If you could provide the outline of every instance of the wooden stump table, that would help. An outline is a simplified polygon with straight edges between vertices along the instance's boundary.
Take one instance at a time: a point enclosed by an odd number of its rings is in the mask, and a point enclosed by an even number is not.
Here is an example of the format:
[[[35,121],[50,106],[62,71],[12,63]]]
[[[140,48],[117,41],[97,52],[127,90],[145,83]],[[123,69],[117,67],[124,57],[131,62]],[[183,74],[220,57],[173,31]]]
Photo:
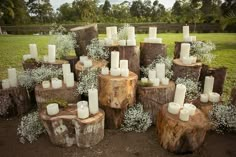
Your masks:
[[[55,101],[58,100],[58,101],[62,100],[67,102],[68,103],[77,103],[80,99],[80,95],[78,96],[77,97],[75,93],[76,93],[77,84],[75,81],[75,85],[72,87],[65,87],[67,86],[63,83],[62,87],[57,89],[52,88],[52,87],[44,89],[41,84],[40,84],[35,87],[35,95],[37,104],[39,109],[41,109],[47,105],[47,103],[51,101]]]
[[[172,81],[170,81],[169,85],[162,85],[155,87],[146,87],[138,86],[137,95],[137,99],[143,106],[145,111],[148,111],[150,114],[151,112],[152,120],[152,121],[154,125],[156,124],[156,120],[157,114],[162,106],[162,105],[173,101],[175,90],[175,83]]]
[[[57,115],[53,116],[48,116],[45,109],[40,112],[40,118],[49,136],[51,142],[56,145],[58,146],[65,147],[69,147],[75,144],[79,147],[90,147],[95,145],[99,143],[104,137],[104,121],[105,115],[103,110],[99,110],[99,112],[98,113],[94,115],[90,115],[90,117],[85,119],[79,119],[77,116],[77,108],[76,104],[71,106],[64,109],[60,109],[60,111]]]
[[[65,60],[57,60],[53,63],[46,62],[42,62],[42,65],[47,66],[53,66],[57,68],[62,68],[62,64],[68,64],[69,62]]]
[[[190,116],[189,121],[185,122],[180,120],[178,115],[174,115],[168,112],[167,107],[168,109],[168,104],[164,104],[160,110],[157,119],[157,132],[159,141],[161,146],[171,152],[176,153],[186,153],[195,151],[198,148],[203,144],[207,130],[209,129],[209,125],[208,121],[202,112],[198,109],[197,108],[194,116]]]
[[[192,79],[198,81],[200,76],[202,65],[203,64],[199,62],[189,65],[187,65],[183,64],[181,60],[179,59],[174,59],[173,62],[173,79],[176,80],[178,78],[187,78]]]
[[[136,102],[136,89],[138,77],[135,73],[131,72],[130,72],[128,77],[124,77],[118,76],[117,77],[109,75],[99,75],[99,103],[100,107],[104,110],[106,114],[105,123],[106,128],[115,129],[120,127],[123,121],[125,111],[126,111],[129,106],[133,106]]]

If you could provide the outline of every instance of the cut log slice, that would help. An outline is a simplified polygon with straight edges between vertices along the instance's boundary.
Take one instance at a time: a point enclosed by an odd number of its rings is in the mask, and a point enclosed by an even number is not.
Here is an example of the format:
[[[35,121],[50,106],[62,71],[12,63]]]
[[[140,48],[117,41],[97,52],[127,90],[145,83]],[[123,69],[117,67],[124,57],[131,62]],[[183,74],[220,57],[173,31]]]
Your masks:
[[[176,59],[180,58],[181,44],[183,43],[187,43],[192,44],[192,42],[175,42],[174,56],[174,59]]]
[[[77,108],[76,104],[71,106],[64,109],[64,110],[60,109],[60,111],[57,115],[53,116],[48,116],[45,109],[40,112],[40,117],[42,121],[44,126],[46,129],[52,143],[58,146],[65,147],[69,147],[75,144],[79,147],[90,147],[95,145],[101,141],[104,137],[104,123],[105,115],[103,110],[99,110],[99,112],[98,113],[94,115],[90,115],[90,117],[85,119],[79,119],[77,116]]]
[[[146,87],[138,86],[137,95],[137,99],[143,106],[145,111],[147,111],[151,114],[152,118],[152,121],[155,126],[156,122],[156,118],[160,108],[162,107],[162,105],[173,101],[175,90],[175,83],[172,81],[170,81],[169,85],[162,85],[155,87]]]
[[[195,151],[198,148],[203,144],[207,130],[209,130],[209,123],[208,121],[202,112],[198,109],[196,111],[194,116],[190,116],[189,121],[185,122],[180,120],[178,115],[174,115],[168,112],[167,107],[168,109],[168,104],[164,104],[166,105],[163,105],[158,115],[157,120],[157,132],[159,141],[162,147],[167,150],[174,153],[186,153]]]
[[[181,60],[179,59],[174,59],[173,62],[173,80],[176,80],[178,78],[187,78],[198,81],[200,76],[202,65],[203,64],[199,62],[189,65],[187,65],[183,64]]]
[[[65,60],[57,60],[53,63],[46,62],[42,62],[42,65],[47,66],[53,66],[57,68],[62,68],[62,64],[68,64],[69,62]]]

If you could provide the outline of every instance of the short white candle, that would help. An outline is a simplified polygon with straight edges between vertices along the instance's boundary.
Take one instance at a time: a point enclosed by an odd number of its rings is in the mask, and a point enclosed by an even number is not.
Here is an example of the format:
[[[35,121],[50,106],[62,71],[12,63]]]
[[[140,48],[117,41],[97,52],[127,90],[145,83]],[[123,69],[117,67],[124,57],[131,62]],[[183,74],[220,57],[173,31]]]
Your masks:
[[[194,115],[196,110],[196,106],[192,104],[188,103],[185,103],[183,108],[188,110],[190,115],[193,116]]]
[[[62,87],[62,80],[61,80],[57,78],[52,78],[51,80],[52,88],[57,89]]]
[[[50,63],[54,63],[56,59],[56,45],[48,45],[48,62]]]
[[[149,27],[149,38],[156,38],[157,31],[157,27]]]
[[[128,40],[134,40],[135,38],[135,27],[131,26],[129,27],[128,28]],[[128,44],[127,43],[127,45],[128,45]]]
[[[144,77],[145,78],[141,78],[141,82],[143,83],[147,83],[148,82],[148,78]]]
[[[187,42],[192,42],[192,37],[190,36],[186,37],[184,37],[184,41]]]
[[[80,63],[84,64],[84,61],[88,60],[88,56],[80,56]]]
[[[45,88],[43,89],[50,88],[50,81],[43,81],[42,83],[42,87]]]
[[[183,26],[183,38],[188,37],[189,37],[189,26]]]
[[[104,75],[108,75],[109,73],[109,68],[107,67],[102,67],[101,74]]]
[[[152,38],[147,41],[150,43],[162,43],[162,38]]]
[[[99,111],[98,104],[98,90],[96,89],[89,89],[88,91],[89,105],[89,110],[91,114],[95,114]]]
[[[193,56],[190,56],[191,60],[192,60],[192,64],[195,64],[197,61],[197,57]]]
[[[185,98],[186,88],[186,86],[182,84],[177,84],[175,92],[174,101],[174,102],[179,104],[179,105],[183,106]]]
[[[214,92],[210,92],[212,93],[209,93],[209,101],[215,103],[219,102],[220,100],[220,94]]]
[[[189,57],[190,51],[190,44],[188,43],[182,43],[181,46],[180,55],[180,59],[183,60],[183,57]]]
[[[192,40],[192,42],[196,42],[197,40],[196,36],[191,36]]]
[[[81,101],[77,103],[77,114],[78,118],[83,119],[85,119],[89,117],[89,110],[87,101]]]
[[[186,109],[182,109],[181,111],[180,109],[179,119],[183,121],[189,121],[189,111]]]
[[[168,112],[175,115],[178,114],[181,107],[178,103],[170,102],[168,105]]]
[[[74,73],[70,73],[72,72],[66,74],[66,86],[69,87],[74,87],[75,82],[74,81]]]
[[[161,81],[162,85],[169,85],[169,78],[162,78]]]
[[[4,79],[6,80],[2,80],[2,89],[6,89],[10,88],[10,84],[8,79]]]
[[[106,34],[107,38],[112,38],[112,36],[111,27],[106,27]]]
[[[129,75],[129,69],[121,69],[121,76],[126,77],[130,76]]]
[[[163,63],[158,63],[157,62],[156,67],[157,79],[158,77],[161,81],[162,78],[165,78],[165,64]]]
[[[29,44],[30,53],[32,58],[37,59],[38,58],[37,45],[35,44]]]
[[[47,112],[47,114],[51,116],[55,115],[59,113],[59,107],[57,103],[51,103],[53,104],[49,104],[46,106]]]
[[[120,68],[123,69],[128,69],[128,60],[120,60]]]
[[[120,46],[126,46],[126,40],[119,40],[118,43]]]
[[[32,54],[26,54],[24,55],[23,56],[23,61],[27,61],[25,60],[30,59],[32,58],[31,55]]]
[[[89,60],[85,60],[84,63],[84,68],[87,68],[92,67],[93,63],[92,65],[92,60],[88,59]]]
[[[120,55],[119,51],[112,51],[111,54],[111,68],[119,68],[119,55]]]
[[[8,71],[8,78],[10,86],[11,87],[17,87],[17,76],[16,69],[14,68],[9,68]]]
[[[159,86],[160,84],[160,79],[158,78],[154,78],[152,82],[153,84],[153,86]]]
[[[202,93],[207,94],[213,91],[214,81],[214,77],[210,76],[206,76],[205,78],[204,87],[204,92]]]
[[[200,102],[207,103],[208,101],[208,94],[201,94],[200,97]]]
[[[149,80],[152,80],[156,78],[156,70],[149,70],[148,72],[148,76]]]
[[[70,64],[62,64],[63,76],[64,81],[66,84],[66,77],[67,79],[66,75],[71,72],[71,69]]]
[[[182,62],[183,64],[187,65],[191,65],[192,63],[192,58],[188,57],[183,57]]]
[[[110,71],[110,75],[113,76],[120,76],[121,75],[121,71],[120,68],[111,68]]]
[[[43,61],[46,62],[48,62],[48,56],[46,55],[43,56]]]
[[[134,39],[132,40],[127,40],[127,46],[136,46],[136,40]]]

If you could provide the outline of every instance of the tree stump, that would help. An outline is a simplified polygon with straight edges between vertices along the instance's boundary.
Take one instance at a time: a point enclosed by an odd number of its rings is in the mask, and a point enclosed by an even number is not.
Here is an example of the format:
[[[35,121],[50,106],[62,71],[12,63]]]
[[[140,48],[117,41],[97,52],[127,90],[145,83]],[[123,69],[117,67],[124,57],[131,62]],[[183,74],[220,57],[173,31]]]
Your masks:
[[[198,99],[197,99],[192,102],[196,107],[202,111],[203,114],[204,112],[204,116],[205,115],[208,120],[209,118],[209,113],[213,108],[213,103],[209,101],[206,103],[201,102],[199,97]]]
[[[162,105],[173,101],[174,97],[175,89],[175,83],[172,81],[170,81],[169,85],[162,85],[155,87],[146,87],[138,86],[137,95],[137,99],[143,106],[145,111],[147,111],[151,114],[152,118],[152,121],[155,126],[156,122],[156,119],[158,112]]]
[[[178,78],[185,78],[185,77],[193,80],[198,81],[200,76],[202,65],[202,63],[198,62],[194,64],[188,65],[183,64],[181,60],[179,59],[174,59],[173,62],[173,80],[176,80]]]
[[[98,113],[94,115],[90,115],[90,117],[85,119],[79,119],[77,116],[77,107],[78,106],[74,105],[64,109],[64,110],[60,109],[60,111],[57,115],[53,116],[48,116],[45,109],[40,112],[40,117],[52,143],[58,146],[65,147],[69,147],[75,144],[79,147],[90,147],[95,145],[101,141],[104,137],[104,121],[105,115],[103,110],[99,110],[99,112]]]
[[[192,44],[192,42],[175,42],[174,56],[174,59],[176,59],[180,58],[181,44],[183,43],[187,43]]]
[[[72,28],[71,31],[76,33],[76,39],[78,47],[75,48],[76,53],[77,57],[84,55],[87,56],[87,51],[86,47],[91,44],[91,40],[98,37],[98,33],[97,24],[92,24],[90,25],[85,26],[81,26],[74,28]]]
[[[205,79],[206,76],[212,76],[214,77],[214,81],[213,92],[219,93],[221,95],[223,92],[224,83],[226,78],[227,69],[226,67],[212,68],[211,68],[207,65],[203,65],[202,69],[201,70],[201,74],[199,80],[201,83],[202,91],[203,91]]]
[[[232,87],[231,96],[231,101],[232,105],[236,105],[236,87],[234,87],[233,89]]]
[[[159,56],[166,57],[167,55],[167,48],[165,44],[151,43],[140,43],[140,62],[141,66],[147,67],[150,64]]]
[[[42,62],[42,65],[47,66],[53,66],[59,69],[60,68],[62,68],[62,64],[68,64],[69,62],[65,60],[57,60],[53,63],[46,62]]]
[[[66,87],[66,86],[63,82],[62,88],[54,89],[52,87],[44,89],[41,84],[37,85],[35,88],[35,95],[37,104],[39,109],[40,109],[44,108],[47,103],[53,101],[58,101],[62,100],[67,102],[68,103],[76,103],[80,100],[80,96],[81,95],[77,96],[76,95],[77,84],[76,81],[74,87]]]
[[[29,101],[29,96],[26,89],[22,87],[13,87],[6,89],[2,89],[2,86],[0,89],[0,117],[5,117],[7,118],[15,116],[20,116],[28,112],[31,108],[30,99]]]
[[[137,80],[138,78],[136,74],[132,72],[130,72],[129,77],[123,77],[119,76],[115,77],[110,75],[99,75],[98,79],[99,83],[99,88],[98,86],[99,94],[99,103],[101,107],[102,108],[103,108],[106,114],[105,123],[106,128],[117,129],[115,128],[120,128],[122,122],[124,117],[124,113],[127,109],[129,106],[133,106],[136,102],[136,90]]]
[[[75,74],[75,66],[78,61],[78,60],[77,56],[68,56],[64,59],[69,62],[71,70],[71,72]],[[74,75],[74,79],[77,80],[76,77],[76,75]]]
[[[22,62],[23,69],[25,70],[29,70],[36,69],[40,67],[41,67],[42,63],[40,62],[31,62],[33,63],[29,62]]]
[[[157,119],[157,128],[158,138],[161,146],[171,152],[176,153],[186,153],[195,151],[195,150],[201,146],[204,141],[206,133],[209,128],[209,123],[208,121],[202,112],[198,109],[196,109],[195,115],[190,117],[189,121],[185,122],[184,122],[179,119],[179,115],[174,115],[168,112],[167,107],[168,109],[168,104],[164,104],[160,110]]]
[[[138,75],[139,78],[140,74],[140,65],[139,48],[135,46],[119,46],[120,58],[120,60],[125,59],[123,60],[128,60],[128,64],[129,70],[133,72]]]

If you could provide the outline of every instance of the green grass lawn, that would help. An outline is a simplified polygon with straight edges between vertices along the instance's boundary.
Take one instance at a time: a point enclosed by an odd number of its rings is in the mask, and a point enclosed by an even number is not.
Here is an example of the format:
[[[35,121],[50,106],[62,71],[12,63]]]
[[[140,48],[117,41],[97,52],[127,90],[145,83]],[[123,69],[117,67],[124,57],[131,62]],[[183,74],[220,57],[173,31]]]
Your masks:
[[[2,35],[0,38],[0,79],[3,79],[7,77],[7,67],[14,67],[18,69],[18,70],[22,70],[22,58],[23,54],[29,53],[28,45],[31,43],[36,43],[38,47],[38,51],[40,56],[41,57],[47,53],[47,45],[49,44],[50,38],[49,36],[44,36],[22,35]],[[195,34],[198,40],[202,40],[207,41],[209,40],[216,44],[216,49],[214,52],[217,58],[213,61],[212,66],[216,67],[223,66],[228,67],[227,76],[225,87],[225,94],[229,94],[232,87],[236,85],[236,44],[236,34],[218,33],[210,33],[208,34]],[[167,44],[168,49],[168,55],[173,57],[174,43],[176,41],[182,41],[182,33],[177,34],[171,33],[164,33],[162,34],[158,34],[159,37],[163,38],[163,43]],[[137,43],[143,40],[148,34],[137,34]],[[101,39],[106,35],[100,35]]]

